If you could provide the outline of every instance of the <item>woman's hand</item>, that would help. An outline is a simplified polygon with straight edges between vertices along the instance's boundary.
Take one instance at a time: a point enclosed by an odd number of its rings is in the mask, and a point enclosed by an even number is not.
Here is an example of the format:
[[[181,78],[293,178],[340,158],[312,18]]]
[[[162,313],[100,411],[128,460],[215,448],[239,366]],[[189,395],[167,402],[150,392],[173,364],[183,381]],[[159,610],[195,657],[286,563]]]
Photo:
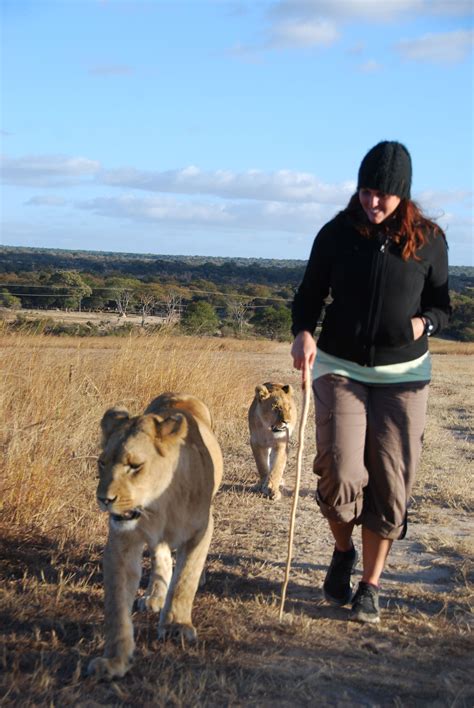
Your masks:
[[[307,331],[301,331],[295,338],[291,350],[291,354],[293,358],[293,364],[295,369],[302,371],[302,384],[304,389],[306,383],[305,379],[306,363],[312,370],[316,354],[316,344],[312,335]]]
[[[425,322],[423,318],[419,316],[416,316],[411,319],[414,340],[418,339],[424,334],[425,326]]]

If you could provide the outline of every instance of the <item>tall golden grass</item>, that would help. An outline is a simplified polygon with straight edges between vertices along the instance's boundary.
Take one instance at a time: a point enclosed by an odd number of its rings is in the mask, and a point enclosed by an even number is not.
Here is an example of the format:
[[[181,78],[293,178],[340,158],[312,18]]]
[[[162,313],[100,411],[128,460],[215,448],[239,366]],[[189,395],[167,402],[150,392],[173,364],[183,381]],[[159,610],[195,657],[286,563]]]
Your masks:
[[[0,338],[2,392],[0,396],[1,416],[1,449],[3,453],[2,514],[11,524],[31,525],[42,531],[60,530],[63,540],[79,535],[93,537],[102,521],[94,503],[95,469],[99,438],[99,422],[105,410],[112,405],[123,404],[134,414],[141,412],[152,398],[167,390],[192,393],[204,400],[212,411],[219,438],[230,446],[233,438],[240,435],[252,382],[247,387],[240,385],[251,376],[242,358],[236,359],[231,353],[246,348],[249,354],[271,350],[270,343],[169,336],[96,339],[55,338],[14,335]]]

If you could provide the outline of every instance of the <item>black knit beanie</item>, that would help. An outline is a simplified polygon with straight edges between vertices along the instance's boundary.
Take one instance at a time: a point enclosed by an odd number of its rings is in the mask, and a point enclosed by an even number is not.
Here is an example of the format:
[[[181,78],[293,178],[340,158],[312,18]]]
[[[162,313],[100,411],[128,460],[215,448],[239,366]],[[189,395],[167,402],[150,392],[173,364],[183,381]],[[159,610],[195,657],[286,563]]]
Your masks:
[[[372,148],[363,159],[359,168],[357,189],[366,188],[376,190],[389,195],[395,195],[409,200],[412,175],[411,157],[406,147],[397,141],[382,141]]]

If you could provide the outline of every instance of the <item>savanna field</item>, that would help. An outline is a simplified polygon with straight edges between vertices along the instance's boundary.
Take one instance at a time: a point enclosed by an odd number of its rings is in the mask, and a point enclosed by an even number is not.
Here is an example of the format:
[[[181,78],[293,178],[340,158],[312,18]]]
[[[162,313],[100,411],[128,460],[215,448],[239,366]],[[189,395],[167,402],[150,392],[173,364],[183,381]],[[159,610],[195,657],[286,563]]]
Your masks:
[[[7,706],[401,706],[470,707],[474,705],[473,570],[474,536],[472,466],[473,345],[437,340],[432,342],[434,372],[423,456],[411,503],[407,539],[395,544],[384,576],[381,594],[382,621],[378,627],[347,623],[348,608],[329,607],[322,598],[322,584],[333,546],[314,499],[315,478],[311,470],[315,449],[312,410],[306,430],[302,480],[297,514],[292,568],[282,624],[277,617],[287,552],[287,539],[296,464],[297,435],[292,441],[282,501],[274,503],[250,491],[257,479],[248,439],[247,412],[257,384],[271,380],[294,384],[301,409],[299,374],[292,369],[288,344],[267,341],[159,335],[91,338],[53,337],[3,333],[0,337],[1,377],[1,467],[0,704]],[[108,407],[122,403],[134,414],[142,412],[151,399],[168,389],[201,397],[210,408],[224,456],[224,480],[215,502],[215,530],[207,563],[207,583],[196,595],[193,617],[199,641],[191,647],[156,641],[156,616],[146,612],[134,612],[137,648],[133,667],[123,680],[104,683],[85,676],[89,659],[103,652],[103,594],[101,555],[106,537],[106,517],[98,511],[95,495],[100,418]],[[141,593],[146,585],[149,561],[145,554]]]

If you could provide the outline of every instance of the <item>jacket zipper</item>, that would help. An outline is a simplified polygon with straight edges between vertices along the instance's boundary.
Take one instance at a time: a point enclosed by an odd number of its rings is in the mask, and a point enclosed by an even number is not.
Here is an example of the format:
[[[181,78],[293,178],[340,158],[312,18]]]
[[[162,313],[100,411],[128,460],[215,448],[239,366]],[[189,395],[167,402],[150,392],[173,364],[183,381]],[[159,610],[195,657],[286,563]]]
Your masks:
[[[386,236],[384,241],[379,247],[375,255],[375,259],[374,274],[372,279],[373,285],[368,317],[367,328],[366,349],[367,349],[365,366],[374,366],[374,340],[376,331],[377,331],[380,319],[382,304],[382,284],[384,279],[386,262],[386,255],[390,241],[390,237]]]

